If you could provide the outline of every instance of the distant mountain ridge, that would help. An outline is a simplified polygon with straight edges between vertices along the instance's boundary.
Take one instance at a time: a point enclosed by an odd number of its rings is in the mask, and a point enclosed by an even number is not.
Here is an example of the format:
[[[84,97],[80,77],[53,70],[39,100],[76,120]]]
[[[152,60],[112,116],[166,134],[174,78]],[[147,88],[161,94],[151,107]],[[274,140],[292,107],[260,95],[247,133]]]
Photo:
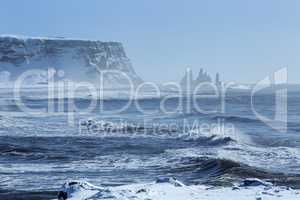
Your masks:
[[[6,80],[14,80],[25,71],[29,69],[45,69],[50,68],[56,71],[61,70],[64,72],[65,78],[75,81],[87,81],[97,83],[99,76],[99,72],[106,70],[113,70],[121,73],[108,73],[104,75],[104,82],[107,87],[121,87],[125,84],[129,83],[128,78],[132,81],[133,84],[138,84],[142,82],[142,80],[136,73],[133,68],[129,59],[126,54],[122,44],[118,42],[105,42],[89,40],[85,40],[61,38],[37,38],[13,36],[0,36],[0,75],[1,81]],[[47,81],[43,74],[42,74],[36,82],[40,82]]]

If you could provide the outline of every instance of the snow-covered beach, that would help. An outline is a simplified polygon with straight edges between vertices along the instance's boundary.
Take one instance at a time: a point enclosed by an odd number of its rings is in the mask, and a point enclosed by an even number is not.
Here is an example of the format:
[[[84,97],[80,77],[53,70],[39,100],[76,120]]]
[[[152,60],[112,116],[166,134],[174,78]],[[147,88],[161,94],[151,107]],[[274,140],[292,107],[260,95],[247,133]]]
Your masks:
[[[257,179],[250,179],[244,180],[242,184],[231,187],[212,187],[200,185],[194,186],[186,186],[175,179],[169,178],[163,178],[165,179],[160,179],[154,183],[144,184],[139,184],[115,187],[108,188],[98,187],[86,182],[71,182],[65,183],[62,189],[58,194],[58,199],[61,200],[100,200],[104,199],[121,200],[197,200],[271,200],[295,200],[300,198],[300,191],[285,187],[277,187]]]

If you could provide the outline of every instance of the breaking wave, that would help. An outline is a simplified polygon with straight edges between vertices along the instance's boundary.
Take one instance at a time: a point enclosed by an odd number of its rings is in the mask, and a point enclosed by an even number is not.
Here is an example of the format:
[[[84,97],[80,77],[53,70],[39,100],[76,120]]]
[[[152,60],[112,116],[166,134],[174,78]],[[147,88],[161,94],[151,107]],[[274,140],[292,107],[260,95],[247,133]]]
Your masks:
[[[186,157],[181,159],[180,163],[177,163],[166,171],[171,174],[181,173],[185,173],[188,177],[185,181],[191,184],[216,184],[227,185],[239,180],[247,178],[257,178],[261,179],[266,180],[273,183],[273,184],[289,186],[299,189],[300,187],[300,175],[285,173],[279,173],[267,171],[263,169],[255,167],[249,166],[245,164],[227,159],[214,158],[208,157]],[[189,181],[189,176],[191,178]]]

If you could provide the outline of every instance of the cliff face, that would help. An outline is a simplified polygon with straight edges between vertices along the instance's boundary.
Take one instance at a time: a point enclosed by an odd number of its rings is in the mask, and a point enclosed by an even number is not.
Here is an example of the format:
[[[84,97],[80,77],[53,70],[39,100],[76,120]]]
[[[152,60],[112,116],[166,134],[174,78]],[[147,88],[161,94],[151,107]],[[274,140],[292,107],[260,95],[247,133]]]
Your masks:
[[[57,71],[64,71],[64,78],[70,79],[74,81],[87,81],[97,83],[101,71],[108,70],[114,70],[121,73],[108,73],[104,74],[104,81],[106,85],[117,86],[121,86],[128,83],[128,77],[135,85],[142,81],[135,72],[127,56],[121,43],[115,42],[107,42],[83,40],[78,40],[59,38],[25,38],[6,36],[2,36],[0,39],[0,77],[2,80],[14,80],[25,71],[31,69],[44,69],[51,68]],[[47,78],[42,75],[39,78],[38,82],[44,82],[43,78]]]

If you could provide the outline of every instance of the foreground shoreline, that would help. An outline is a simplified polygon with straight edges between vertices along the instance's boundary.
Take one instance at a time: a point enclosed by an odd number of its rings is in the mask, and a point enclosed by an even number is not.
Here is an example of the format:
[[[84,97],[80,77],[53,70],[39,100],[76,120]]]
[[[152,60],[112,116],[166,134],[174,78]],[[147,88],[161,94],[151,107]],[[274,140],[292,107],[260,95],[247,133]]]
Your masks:
[[[64,189],[68,192],[69,198],[58,197],[59,191],[18,191],[0,190],[0,199],[11,200],[70,200],[99,200],[103,199],[122,200],[140,200],[144,199],[159,200],[226,200],[277,200],[277,199],[284,200],[294,200],[300,198],[300,190],[295,190],[288,187],[280,186],[262,185],[258,182],[255,182],[253,186],[215,187],[201,185],[187,186],[183,185],[179,182],[172,182],[137,184],[106,188],[97,187],[85,182],[71,182],[72,186]]]
[[[65,183],[59,192],[57,198],[60,200],[86,200],[90,199],[97,200],[107,199],[116,200],[193,200],[263,200],[274,200],[278,199],[285,200],[292,200],[300,198],[300,190],[295,190],[285,186],[275,186],[270,183],[257,179],[247,179],[231,187],[216,187],[201,185],[197,185],[187,186],[174,178],[159,178],[155,183],[136,184],[113,187],[107,187],[109,188],[95,186],[87,182],[74,181]]]

